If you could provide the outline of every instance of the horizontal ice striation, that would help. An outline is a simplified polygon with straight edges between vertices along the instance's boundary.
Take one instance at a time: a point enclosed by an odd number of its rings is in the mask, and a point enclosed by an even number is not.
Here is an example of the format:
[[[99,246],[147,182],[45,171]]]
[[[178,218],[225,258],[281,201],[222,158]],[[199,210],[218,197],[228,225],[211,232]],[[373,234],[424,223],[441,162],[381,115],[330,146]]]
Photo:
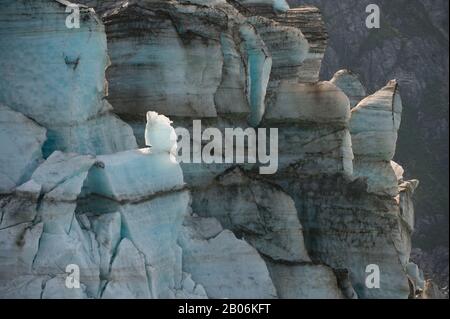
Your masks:
[[[183,187],[183,177],[181,169],[177,163],[171,160],[169,154],[152,154],[151,149],[139,149],[108,155],[102,155],[97,157],[98,164],[92,170],[86,184],[88,191],[104,197],[118,201],[128,201],[139,200],[147,196],[152,196],[156,195],[160,192],[168,191]]]
[[[326,120],[320,116],[321,107],[315,109],[309,125],[301,120],[305,115],[299,113],[297,118],[286,116],[281,135],[286,137],[292,143],[310,139],[314,144],[302,142],[296,149],[281,146],[281,158],[298,159],[273,178],[294,198],[303,228],[306,247],[313,261],[322,262],[339,272],[343,270],[348,271],[349,280],[359,298],[407,298],[409,293],[408,280],[406,269],[408,264],[413,226],[411,222],[411,195],[416,185],[416,182],[403,182],[395,174],[402,175],[402,168],[390,161],[395,151],[395,145],[401,112],[401,102],[395,83],[391,81],[388,86],[361,102],[350,114],[349,102],[342,103],[345,116],[333,118],[339,98],[330,98],[329,111],[324,111],[330,119]],[[365,266],[375,264],[385,271],[381,283],[383,291],[366,288],[365,282],[366,275]],[[301,112],[307,112],[308,108],[302,106],[301,101],[309,96],[307,90],[294,99],[299,102]],[[325,90],[316,101],[317,103],[327,96]],[[343,286],[342,280],[338,275],[339,287]],[[320,130],[326,132],[327,126],[330,133],[320,134]],[[336,166],[338,158],[343,162]],[[284,155],[288,149],[289,158]],[[289,112],[280,113],[280,117]],[[328,87],[335,87],[329,82]],[[346,292],[347,298],[352,295]],[[290,127],[286,123],[292,123]]]
[[[269,260],[268,266],[278,293],[279,298],[286,299],[343,299],[346,297],[343,293],[338,285],[335,274],[331,268],[324,265],[317,265],[309,263],[294,265],[289,265],[281,263],[274,263]]]
[[[239,168],[234,168],[217,177],[214,183],[209,184],[206,190],[194,191],[193,196],[194,200],[192,206],[193,210],[201,216],[217,218],[225,228],[232,230],[235,235],[251,244],[259,253],[263,257],[269,271],[271,280],[275,286],[278,298],[299,299],[317,298],[321,299],[332,298],[344,298],[332,269],[324,265],[312,263],[305,246],[302,227],[299,221],[294,201],[279,186],[251,176]],[[237,296],[241,296],[240,292],[236,292]],[[222,203],[219,207],[218,202]]]
[[[214,94],[220,85],[222,68],[222,52],[220,46],[220,29],[225,22],[223,13],[209,18],[208,13],[212,9],[192,10],[192,6],[181,7],[186,20],[173,21],[177,9],[172,2],[162,1],[147,2],[144,9],[134,1],[130,1],[128,5],[111,12],[106,12],[105,20],[108,32],[108,47],[113,64],[108,71],[108,77],[113,86],[109,100],[116,106],[118,114],[138,114],[145,115],[147,111],[151,110],[173,116],[217,116],[214,101]],[[216,19],[220,25],[216,28],[209,29],[210,19]],[[203,24],[192,30],[191,20],[197,20]],[[127,20],[128,16],[134,16],[133,21]],[[128,37],[129,33],[134,34],[133,40]]]
[[[48,130],[43,154],[48,157],[55,149],[86,154],[110,153],[137,147],[130,128],[111,113],[112,107],[104,98],[107,93],[104,73],[109,63],[104,26],[92,10],[84,7],[80,8],[81,27],[69,29],[66,25],[66,19],[69,15],[66,11],[66,6],[70,2],[37,0],[32,2],[3,1],[1,14],[0,61],[0,88],[0,102],[16,111],[20,112]]]
[[[239,237],[244,238],[262,254],[276,261],[294,262],[309,262],[310,258],[304,246],[302,228],[298,220],[296,208],[292,199],[276,186],[252,178],[239,168],[235,168],[218,177],[214,184],[209,185],[208,189],[194,194],[193,210],[201,216],[217,218],[225,228],[233,230]],[[217,202],[224,203],[217,208]]]
[[[91,10],[82,7],[82,19],[85,23],[80,30],[65,29],[65,1],[37,1],[32,4],[6,2],[3,13],[11,20],[1,42],[2,48],[12,43],[12,50],[3,50],[1,102],[8,102],[12,109],[2,106],[1,120],[2,144],[10,157],[15,154],[15,163],[1,161],[9,169],[2,172],[2,187],[0,223],[0,298],[97,298],[206,297],[205,291],[193,282],[190,276],[182,271],[181,250],[177,243],[183,219],[188,212],[189,194],[184,188],[182,172],[170,153],[156,143],[152,152],[147,149],[124,151],[137,146],[129,126],[110,112],[111,108],[104,98],[105,90],[104,70],[107,64],[106,43],[102,24]],[[66,287],[67,265],[76,265],[80,271],[80,287],[76,289]],[[173,139],[159,130],[150,130],[150,140],[173,143]],[[29,53],[34,60],[32,66],[24,67],[22,55]],[[44,162],[41,153],[43,147],[48,157]],[[88,155],[67,152],[68,150],[92,154]],[[19,24],[18,13],[26,17]],[[30,34],[27,30],[32,27],[36,32]],[[162,125],[153,121],[150,125]]]

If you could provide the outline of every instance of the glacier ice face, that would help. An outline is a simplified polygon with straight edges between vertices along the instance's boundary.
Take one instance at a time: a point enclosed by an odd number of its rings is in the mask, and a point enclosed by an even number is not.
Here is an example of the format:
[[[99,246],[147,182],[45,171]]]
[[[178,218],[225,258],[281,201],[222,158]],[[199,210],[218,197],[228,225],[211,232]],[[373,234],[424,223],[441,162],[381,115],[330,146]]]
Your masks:
[[[108,44],[112,65],[108,70],[111,94],[109,99],[119,114],[140,114],[144,116],[150,110],[167,115],[182,116],[216,116],[214,94],[220,84],[222,68],[222,52],[218,43],[215,39],[219,40],[220,32],[211,32],[205,24],[202,30],[190,30],[189,19],[197,19],[201,21],[207,15],[208,9],[189,12],[189,6],[186,7],[186,21],[181,20],[175,25],[169,15],[176,14],[172,3],[164,1],[148,3],[149,9],[157,10],[161,13],[155,16],[148,10],[142,10],[131,0],[128,5],[108,14],[108,19],[112,22],[107,24],[110,42]],[[134,29],[140,31],[140,40],[130,44],[130,39],[126,37],[126,33]],[[121,22],[120,16],[129,14],[137,16],[132,24]],[[210,33],[211,39],[206,40],[196,34],[203,31]],[[128,77],[128,81],[121,81],[124,85],[115,80],[124,77]],[[157,80],[153,74],[160,74]],[[159,30],[157,34],[150,30]],[[138,74],[132,70],[139,70]],[[223,18],[219,15],[217,19]],[[180,40],[178,33],[182,36]]]
[[[34,225],[31,223],[22,223],[15,226],[11,226],[0,230],[0,255],[1,259],[0,268],[0,299],[12,298],[39,299],[41,296],[43,283],[50,278],[48,275],[39,276],[41,275],[32,272],[34,260],[39,248],[39,241],[43,231],[43,224],[41,223]]]
[[[175,297],[178,299],[207,299],[207,295],[205,290],[203,286],[199,284],[194,282],[191,275],[187,273],[183,272],[182,276],[181,289],[177,290],[176,293]]]
[[[286,14],[293,13],[293,18],[287,23],[281,19],[275,20],[273,6],[280,12],[289,9],[284,1],[256,1],[240,4],[246,6],[269,7],[271,14],[267,13],[270,19],[251,14],[247,17],[225,1],[209,2],[207,6],[199,5],[193,7],[192,2],[175,2],[155,1],[145,4],[145,9],[134,1],[129,1],[126,6],[100,4],[97,8],[107,22],[108,43],[112,64],[108,71],[111,95],[110,99],[118,114],[125,118],[143,117],[149,109],[167,115],[181,117],[199,117],[214,118],[219,114],[230,113],[244,115],[250,112],[249,123],[253,126],[259,124],[265,109],[265,96],[270,89],[269,80],[281,77],[293,79],[301,76],[303,82],[316,82],[324,49],[324,39],[317,39],[316,20],[323,29],[318,12],[305,10],[300,12],[288,10]],[[123,22],[121,16],[134,15],[134,22]],[[303,34],[298,23],[308,26],[307,33]],[[151,32],[155,27],[160,31],[156,34]],[[130,42],[135,36],[137,41]],[[139,30],[139,34],[135,34],[134,30]],[[110,10],[113,6],[118,10]]]
[[[207,219],[187,218],[183,228],[180,239],[180,244],[183,250],[183,266],[186,271],[192,274],[192,278],[198,283],[202,285],[210,298],[243,298],[270,299],[277,296],[266,265],[257,251],[243,240],[238,240],[231,231],[223,230],[216,224],[214,233],[210,228],[205,234],[205,228],[215,222]],[[219,269],[220,276],[216,276]]]
[[[93,296],[95,296],[97,292],[99,281],[98,268],[96,264],[98,260],[97,252],[92,252],[93,238],[93,234],[84,232],[78,220],[74,220],[68,233],[59,229],[51,228],[43,234],[40,240],[40,249],[38,253],[34,264],[35,270],[39,273],[50,274],[55,275],[64,273],[67,265],[74,264],[78,265],[82,272],[86,277],[80,280],[87,285],[91,285],[90,289]]]
[[[40,299],[42,296],[42,287],[50,278],[49,276],[23,275],[25,276],[14,277],[14,279],[6,282],[2,279],[0,286],[0,293],[1,299]]]
[[[0,237],[2,261],[0,270],[2,283],[10,278],[12,279],[16,276],[23,275],[27,273],[30,274],[37,251],[38,251],[39,239],[43,231],[43,223],[38,224],[33,227],[32,223],[22,223],[20,224],[11,226],[0,230]]]
[[[217,177],[215,182],[206,186],[206,190],[194,191],[192,208],[199,215],[217,218],[225,228],[232,230],[238,237],[243,239],[255,248],[264,259],[279,298],[298,299],[311,298],[328,299],[337,299],[344,298],[332,269],[323,265],[312,263],[305,246],[302,227],[299,221],[294,201],[278,186],[247,175],[242,169],[234,168]],[[204,238],[217,238],[221,228],[214,225],[214,219],[208,219],[198,223],[194,220],[195,229],[199,229]],[[194,279],[197,273],[193,271]],[[209,286],[204,284],[207,291]],[[206,225],[209,226],[206,232]]]
[[[423,273],[416,264],[412,263],[408,263],[406,267],[408,274],[409,277],[414,286],[414,292],[424,290],[425,286],[424,274]]]
[[[95,157],[99,164],[93,167],[88,177],[86,184],[88,192],[120,202],[133,201],[141,200],[167,191],[179,189],[183,187],[183,174],[178,164],[172,160],[169,153],[165,153],[153,154],[151,149],[145,149],[131,150],[108,155],[102,155]]]
[[[240,50],[239,39],[229,26],[219,40],[224,56],[222,63],[222,83],[216,95],[217,116],[201,116],[208,124],[223,130],[227,125],[247,128],[245,117],[263,114],[260,124],[263,128],[278,127],[280,136],[280,171],[270,179],[293,199],[303,232],[306,248],[312,260],[330,265],[333,269],[349,271],[346,279],[338,279],[337,286],[345,287],[345,296],[366,298],[387,297],[406,297],[408,293],[407,277],[404,269],[408,254],[411,228],[406,220],[411,216],[410,197],[399,185],[398,177],[391,164],[401,110],[399,96],[395,98],[389,87],[368,98],[360,82],[348,72],[338,72],[331,81],[319,82],[318,75],[326,44],[327,36],[318,9],[306,6],[287,10],[281,14],[274,12],[271,1],[237,1],[232,4],[240,15],[222,3],[209,6],[208,16],[213,22],[208,34],[204,29],[204,24],[193,19],[205,11],[197,7],[187,9],[181,6],[174,8],[176,25],[187,25],[208,42],[215,33],[217,8],[226,9],[231,22],[238,21],[247,33],[249,44],[255,43],[259,37],[272,61],[269,79],[264,94],[253,91],[264,98],[264,104],[252,104],[252,98],[243,103],[241,93],[251,94],[252,73],[242,66],[248,64],[248,50]],[[222,166],[183,165],[186,181],[193,189],[193,211],[200,215],[218,217],[225,227],[240,235],[243,229],[257,233],[258,228],[252,218],[230,222],[234,211],[246,210],[245,216],[258,216],[259,210],[248,203],[245,187],[239,186],[241,194],[235,202],[226,199],[231,190],[214,180],[230,167]],[[375,293],[364,286],[365,266],[375,261],[389,269],[384,291]],[[394,100],[394,121],[387,122],[388,116],[378,117],[375,104],[388,106]],[[162,113],[174,117],[175,123],[189,128],[189,116],[178,116],[173,110],[174,105],[168,105]],[[250,234],[245,239],[265,253],[274,253],[272,240],[269,244],[263,240],[256,245]],[[136,131],[140,133],[138,114],[127,106],[127,114]],[[225,198],[221,209],[213,209],[212,205],[217,198]],[[288,272],[301,278],[301,266]],[[128,68],[128,72],[138,78],[141,71]],[[231,92],[232,98],[223,101],[226,92]],[[282,35],[289,40],[282,43],[284,51],[280,49]],[[256,75],[264,71],[262,62]],[[323,296],[338,290],[330,288]],[[132,40],[136,36],[128,31],[128,37]],[[184,40],[182,32],[178,31],[179,38]],[[122,81],[116,80],[116,85],[124,85]],[[235,80],[235,86],[230,85],[230,79]],[[333,282],[333,272],[327,272]],[[374,133],[366,130],[375,126]],[[386,115],[392,114],[386,106]],[[115,23],[111,23],[110,28],[116,28]],[[267,196],[267,187],[262,193]],[[280,273],[289,271],[280,268]],[[272,278],[276,286],[275,274]],[[335,297],[343,296],[336,292]]]
[[[353,151],[355,155],[354,170],[355,176],[361,177],[366,179],[368,186],[368,191],[375,194],[394,196],[398,194],[398,180],[397,175],[391,163],[395,153],[398,134],[401,120],[402,104],[396,81],[390,81],[386,86],[372,95],[362,100],[356,107],[352,109],[350,125],[350,129],[352,138]]]
[[[39,274],[45,274],[53,277],[62,275],[67,277],[66,271],[66,267],[73,264],[78,266],[80,270],[80,281],[85,287],[85,292],[87,296],[94,297],[98,296],[100,284],[100,269],[99,271],[100,257],[97,248],[98,245],[95,239],[94,233],[84,227],[76,213],[77,203],[77,198],[80,193],[88,170],[78,175],[72,176],[48,193],[44,195],[39,207],[37,219],[42,221],[44,225],[44,230],[39,240],[39,249],[33,263],[33,271]],[[63,293],[67,288],[64,282],[56,279],[54,289],[58,289]],[[68,194],[68,196],[52,196],[55,191],[59,194]]]
[[[266,255],[294,257],[279,249],[292,232],[285,232],[282,240],[264,240],[268,233],[276,237],[278,232],[257,232],[270,224],[283,229],[297,213],[304,240],[305,252],[314,263],[329,265],[333,271],[297,264],[290,268],[278,267],[270,275],[276,288],[287,272],[292,280],[292,288],[277,288],[277,293],[285,296],[304,297],[296,288],[304,273],[325,274],[324,288],[310,293],[322,297],[405,298],[408,294],[408,281],[405,269],[409,256],[413,212],[411,198],[416,182],[399,179],[401,170],[391,164],[401,112],[401,97],[389,86],[367,98],[362,83],[349,71],[338,72],[331,81],[319,82],[319,72],[327,41],[327,34],[318,8],[303,6],[276,12],[273,1],[258,0],[244,1],[214,1],[203,7],[197,3],[153,1],[145,4],[145,12],[132,0],[127,8],[108,10],[119,7],[118,3],[109,2],[99,7],[108,23],[107,31],[111,54],[117,54],[112,67],[122,68],[110,78],[112,96],[117,92],[125,102],[116,101],[118,113],[130,123],[138,137],[144,132],[144,116],[149,104],[138,97],[151,95],[148,89],[139,89],[139,96],[131,88],[140,77],[149,83],[160,79],[156,74],[137,68],[125,58],[135,53],[126,42],[134,41],[143,50],[156,55],[158,69],[170,68],[171,64],[164,60],[164,43],[159,57],[157,47],[164,40],[166,29],[176,38],[176,45],[171,43],[177,53],[191,52],[191,42],[201,39],[204,52],[219,48],[222,53],[216,64],[221,68],[209,68],[216,78],[221,79],[214,94],[214,112],[210,104],[190,111],[188,115],[180,115],[180,106],[184,111],[185,103],[176,104],[152,100],[158,112],[173,118],[174,122],[192,131],[192,118],[199,118],[222,131],[227,127],[246,127],[257,124],[264,128],[277,127],[279,131],[279,172],[260,185],[252,175],[257,166],[246,166],[251,183],[262,186],[256,200],[249,200],[248,190],[230,176],[230,165],[182,164],[185,179],[192,191],[194,213],[203,216],[216,216],[223,226],[249,242],[264,256],[266,265],[273,261]],[[364,284],[366,266],[373,262],[388,270],[383,293],[371,291]],[[166,12],[172,17],[169,24],[166,16],[156,14],[142,23],[137,35],[134,23],[125,23],[123,17],[151,12]],[[266,198],[282,198],[291,203],[288,216],[282,215],[282,220],[275,218],[280,210],[286,207],[265,202]],[[161,34],[146,34],[151,25],[163,25]],[[268,77],[263,56],[270,57],[272,64]],[[206,86],[186,91],[195,96]],[[178,84],[174,80],[164,82],[171,88],[177,88]],[[275,192],[267,183],[273,183],[282,190]],[[270,218],[260,223],[266,209]],[[217,210],[212,204],[219,199],[221,208]],[[221,183],[229,178],[234,188]],[[232,213],[246,211],[245,217]],[[142,65],[149,65],[148,61],[141,59]],[[252,55],[255,48],[260,48],[256,55]],[[254,202],[265,205],[259,208]]]
[[[240,52],[240,47],[235,39],[236,36],[232,33],[222,33],[220,37],[220,41],[223,58],[222,75],[222,80],[215,94],[215,104],[218,115],[227,114],[247,117],[250,112],[250,107],[245,93],[247,82],[245,62],[241,58]]]
[[[268,109],[264,119],[267,121],[298,121],[324,123],[328,123],[332,122],[346,124],[350,118],[350,109],[348,97],[338,88],[329,82],[319,82],[315,84],[302,84],[283,81],[277,89],[275,100]]]
[[[272,59],[268,52],[265,44],[262,39],[258,36],[253,26],[245,25],[240,28],[240,34],[244,43],[244,59],[246,59],[247,68],[246,72],[247,76],[247,98],[251,111],[249,119],[249,124],[256,127],[260,123],[265,111],[265,97],[270,75],[272,64]]]
[[[91,10],[82,8],[80,14],[84,22],[79,29],[70,29],[66,27],[66,19],[65,6],[55,1],[38,0],[28,4],[14,1],[2,1],[2,14],[9,17],[2,29],[2,38],[0,45],[2,49],[0,67],[2,71],[0,101],[46,127],[55,123],[68,124],[85,121],[103,110],[104,106],[100,101],[104,96],[105,79],[103,75],[108,63],[106,39],[102,25]]]
[[[302,83],[315,83],[319,81],[319,74],[322,60],[324,56],[327,44],[328,35],[319,9],[312,6],[305,5],[296,8],[292,8],[281,14],[274,14],[273,12],[261,9],[252,10],[246,15],[261,15],[271,19],[285,26],[293,27],[301,30],[309,45],[309,50],[301,66],[291,66],[298,69],[298,81]]]
[[[30,177],[30,173],[38,166],[39,162],[42,158],[42,146],[46,139],[46,130],[20,113],[14,111],[8,107],[0,104],[0,144],[2,148],[0,155],[0,193],[8,193],[18,186],[26,181]]]
[[[350,104],[351,108],[355,107],[359,102],[367,96],[366,89],[360,81],[357,75],[348,70],[341,70],[336,72],[333,77],[330,81],[332,83],[338,87],[347,95],[350,100]]]
[[[31,180],[42,186],[42,192],[47,193],[53,190],[58,186],[76,175],[87,172],[95,162],[94,156],[85,156],[74,153],[64,153],[60,151],[55,151],[51,156],[34,171]]]
[[[33,221],[37,214],[37,206],[38,200],[41,194],[41,186],[32,181],[26,183],[15,189],[13,193],[0,198],[0,217],[0,229],[2,229],[16,225]]]
[[[290,8],[289,4],[284,0],[274,0],[273,3],[273,7],[275,11],[281,12],[285,12],[289,10]]]
[[[117,248],[116,254],[112,263],[110,273],[110,278],[106,286],[102,295],[102,298],[109,299],[113,298],[128,299],[147,299],[151,296],[147,280],[145,261],[144,255],[135,248],[131,241],[124,237]]]
[[[279,79],[289,79],[293,80],[298,78],[303,62],[307,59],[310,48],[310,44],[299,28],[288,26],[270,19],[258,16],[247,18],[247,22],[251,24],[256,30],[258,34],[264,42],[272,57],[272,69],[270,73],[270,77],[271,81]]]
[[[2,34],[0,42],[0,88],[0,102],[23,114],[48,130],[47,140],[43,152],[46,157],[56,150],[86,154],[94,154],[111,153],[123,150],[136,148],[136,144],[131,128],[111,113],[112,106],[103,99],[107,94],[104,73],[109,63],[104,26],[92,10],[84,7],[80,8],[80,18],[83,22],[79,28],[70,29],[66,27],[66,6],[63,2],[39,0],[32,3],[9,1],[2,2],[2,13],[9,19],[2,21]]]
[[[200,286],[195,289],[191,287],[189,276],[183,275],[181,249],[177,242],[183,219],[187,212],[190,195],[183,188],[183,177],[178,165],[170,160],[169,154],[152,154],[145,149],[95,157],[56,151],[36,169],[30,180],[8,197],[2,198],[2,216],[0,231],[0,253],[5,259],[0,263],[1,283],[2,288],[12,290],[18,276],[23,277],[24,285],[33,285],[33,289],[39,289],[33,297],[41,298],[136,298],[190,296],[201,297],[205,295]],[[69,290],[65,285],[66,267],[73,264],[80,268],[81,290]],[[48,276],[40,285],[25,280],[32,274],[43,277]],[[143,172],[143,179],[130,180],[129,170]],[[141,193],[136,193],[128,186],[141,185]],[[19,289],[1,296],[22,295]],[[171,173],[173,178],[162,179],[164,172]],[[99,201],[98,196],[113,204],[106,205]],[[113,188],[108,183],[123,186]]]
[[[175,289],[180,287],[182,273],[181,256],[182,251],[177,244],[177,237],[182,224],[183,218],[187,212],[187,207],[189,200],[189,193],[184,192],[171,194],[138,204],[127,204],[120,207],[123,224],[122,229],[124,237],[128,238],[133,242],[137,249],[144,254],[146,262],[146,267],[153,298],[174,298]]]
[[[155,112],[148,112],[146,118],[147,116],[147,122],[145,132],[145,137],[146,145],[151,147],[153,153],[163,152],[167,152],[175,155],[177,147],[177,136],[174,129],[171,125],[172,121],[163,115],[159,115]]]
[[[397,139],[397,133],[401,122],[402,104],[397,82],[393,80],[384,87],[372,95],[362,100],[352,111],[350,126],[352,137],[354,153],[357,156],[362,156],[376,160],[389,161],[394,157]]]
[[[295,262],[309,262],[310,258],[304,246],[302,229],[293,200],[280,189],[273,185],[248,177],[241,169],[237,168],[227,172],[223,175],[218,177],[215,182],[207,185],[206,191],[194,192],[193,210],[201,216],[217,218],[225,228],[229,229],[255,247],[263,256],[267,256],[276,261]],[[217,202],[223,203],[218,207]]]
[[[78,289],[66,289],[66,275],[58,275],[44,282],[43,285],[44,287],[42,292],[41,299],[84,299],[89,298],[85,291],[85,287]]]
[[[106,112],[88,120],[82,123],[70,125],[62,124],[56,124],[48,127],[48,139],[45,144],[43,150],[44,156],[48,156],[55,150],[62,150],[68,152],[76,152],[82,154],[111,154],[123,150],[134,149],[137,147],[136,140],[130,127],[116,116],[108,112]]]
[[[113,213],[107,213],[96,215],[92,213],[84,215],[88,218],[88,221],[95,236],[98,246],[100,261],[100,278],[103,280],[108,277],[110,270],[110,265],[113,255],[117,253],[118,246],[121,239],[121,216],[119,212],[115,212]],[[131,245],[127,244],[123,244],[127,247]],[[132,256],[136,257],[137,255],[133,253]],[[132,263],[131,265],[135,266],[136,264]],[[126,249],[123,247],[122,251]],[[123,254],[127,254],[124,251]]]
[[[178,232],[188,208],[189,196],[184,188],[182,172],[177,163],[172,161],[168,152],[157,153],[158,143],[152,153],[148,149],[123,151],[136,148],[136,143],[130,127],[111,113],[111,106],[104,100],[105,92],[104,70],[107,64],[106,43],[102,24],[91,10],[82,8],[82,15],[86,23],[84,27],[69,34],[64,24],[65,6],[58,2],[39,1],[28,7],[20,3],[5,3],[6,11],[13,14],[31,12],[36,13],[35,19],[13,25],[13,50],[20,50],[29,39],[24,29],[37,23],[39,31],[30,38],[36,51],[32,55],[41,68],[48,68],[41,78],[36,89],[31,86],[32,72],[42,72],[36,68],[27,68],[21,86],[11,80],[2,91],[1,100],[10,102],[15,110],[19,110],[48,129],[48,139],[43,146],[46,131],[19,113],[2,107],[2,121],[17,122],[18,126],[15,130],[3,124],[8,140],[18,135],[16,129],[23,129],[25,134],[21,141],[30,145],[29,166],[25,175],[14,181],[14,185],[24,182],[12,192],[8,184],[8,194],[1,196],[0,245],[0,289],[2,298],[14,296],[30,298],[126,298],[171,297],[178,295],[206,296],[182,269],[181,250],[177,243]],[[71,290],[66,287],[66,267],[73,264],[79,267],[81,288]],[[17,72],[22,68],[17,56],[2,50],[2,72]],[[61,31],[61,37],[51,37],[51,45],[47,47],[48,32]],[[48,158],[35,169],[41,156],[41,147]],[[10,176],[17,176],[16,171],[24,170],[19,161]],[[167,137],[153,134],[156,142]],[[66,58],[58,58],[64,48],[67,52]],[[67,150],[92,155],[68,154]],[[70,45],[61,46],[65,37]],[[174,142],[167,138],[161,145]],[[134,274],[139,285],[132,284]],[[70,106],[63,113],[61,105]],[[1,139],[3,144],[12,144],[7,140]],[[7,43],[3,36],[1,46]],[[79,54],[81,58],[71,59]],[[113,154],[93,156],[105,153]]]
[[[10,156],[0,157],[8,166],[0,172],[9,180],[0,186],[0,298],[406,298],[409,293],[408,281],[420,286],[420,273],[409,261],[414,220],[413,193],[419,182],[404,180],[402,167],[392,162],[401,116],[401,99],[394,81],[368,98],[350,72],[338,72],[330,82],[317,80],[328,37],[318,9],[308,6],[290,9],[284,1],[255,0],[217,1],[82,1],[95,7],[106,22],[106,29],[91,9],[81,8],[84,23],[78,31],[64,28],[65,6],[61,1],[39,0],[29,5],[7,0],[4,6],[9,30],[0,41],[0,49],[11,43],[13,50],[0,50],[0,71],[12,79],[0,78],[1,126],[1,142],[17,153],[15,137],[24,132],[17,145],[33,145],[12,164]],[[260,126],[279,129],[279,171],[272,176],[256,177],[258,165],[235,167],[231,165],[177,164],[173,157],[177,145],[170,119],[192,131],[192,119],[197,118],[216,128]],[[383,270],[382,291],[365,287],[366,266],[375,263]],[[68,289],[65,283],[69,263],[80,267],[80,289]],[[109,63],[106,52],[107,42],[112,64],[107,73],[113,108],[106,99],[105,69]],[[138,149],[131,125],[142,148]],[[22,63],[32,58],[38,65]],[[31,27],[38,31],[32,34],[26,31]],[[16,15],[26,15],[22,23]],[[21,127],[11,127],[11,119]]]
[[[304,264],[298,265],[288,265],[270,262],[268,262],[268,267],[280,298],[285,299],[343,299],[344,296],[338,285],[335,275],[332,269],[323,265]]]
[[[240,5],[248,10],[269,10],[281,13],[283,13],[290,9],[289,5],[288,4],[285,0],[237,0],[236,2],[240,4]]]

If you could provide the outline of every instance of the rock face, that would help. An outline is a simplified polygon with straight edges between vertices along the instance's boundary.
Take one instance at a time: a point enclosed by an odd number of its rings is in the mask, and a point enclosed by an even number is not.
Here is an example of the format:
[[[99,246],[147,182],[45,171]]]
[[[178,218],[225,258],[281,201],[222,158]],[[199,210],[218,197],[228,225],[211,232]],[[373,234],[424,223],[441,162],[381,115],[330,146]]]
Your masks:
[[[318,9],[309,6],[292,9],[283,1],[197,1],[83,1],[97,10],[107,29],[91,9],[81,7],[81,29],[65,28],[66,1],[39,0],[29,6],[9,0],[5,7],[12,20],[10,38],[2,38],[0,49],[13,42],[13,50],[0,50],[2,74],[10,74],[13,80],[1,79],[0,101],[9,107],[1,107],[0,131],[8,135],[0,140],[21,160],[13,163],[0,157],[12,169],[2,169],[0,236],[0,297],[39,298],[408,298],[408,280],[418,282],[409,260],[414,222],[412,196],[418,181],[404,181],[402,168],[392,161],[403,107],[395,81],[368,98],[355,79],[338,74],[330,81],[317,81],[327,37]],[[229,127],[278,129],[278,171],[273,175],[258,175],[261,162],[246,165],[194,163],[176,163],[177,138],[170,119],[190,133],[195,133],[195,118],[223,133]],[[31,52],[39,65],[25,70],[20,55],[26,46],[40,49]],[[367,266],[376,265],[381,270],[379,289],[367,285]],[[79,271],[79,289],[67,287],[67,267],[75,265]],[[105,69],[109,53],[112,61],[107,73],[111,106],[106,100]],[[31,36],[24,31],[30,22],[41,26]],[[15,15],[33,12],[33,18],[20,23]],[[202,142],[194,139],[190,155],[195,155]],[[73,41],[63,46],[56,30]],[[32,88],[32,78],[39,76],[39,89]],[[14,137],[27,130],[14,148]],[[20,153],[21,144],[33,146]],[[11,74],[21,71],[25,73],[15,79]],[[10,126],[11,118],[21,125]],[[220,148],[217,157],[227,156]],[[45,46],[45,38],[55,42]]]

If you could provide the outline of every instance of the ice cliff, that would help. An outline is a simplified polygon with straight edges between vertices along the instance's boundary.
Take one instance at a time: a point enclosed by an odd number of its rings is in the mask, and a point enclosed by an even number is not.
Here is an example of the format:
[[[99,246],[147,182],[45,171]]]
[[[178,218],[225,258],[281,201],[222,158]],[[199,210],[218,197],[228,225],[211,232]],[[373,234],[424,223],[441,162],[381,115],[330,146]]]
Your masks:
[[[369,97],[355,74],[341,70],[329,81],[319,82],[318,77],[328,38],[318,9],[307,6],[290,9],[284,0],[82,1],[80,29],[69,29],[65,26],[67,1],[36,0],[31,2],[2,0],[0,26],[0,213],[0,298],[407,298],[411,290],[422,288],[421,273],[409,260],[414,220],[412,197],[417,181],[404,181],[402,167],[393,161],[402,108],[398,85],[394,80]],[[177,141],[173,127],[182,126],[192,130],[193,119],[222,130],[228,127],[278,128],[280,165],[276,175],[258,175],[258,165],[204,164],[178,164],[174,159]],[[75,264],[80,268],[80,289],[66,288],[66,266]],[[366,267],[375,264],[380,268],[380,289],[366,286]]]

